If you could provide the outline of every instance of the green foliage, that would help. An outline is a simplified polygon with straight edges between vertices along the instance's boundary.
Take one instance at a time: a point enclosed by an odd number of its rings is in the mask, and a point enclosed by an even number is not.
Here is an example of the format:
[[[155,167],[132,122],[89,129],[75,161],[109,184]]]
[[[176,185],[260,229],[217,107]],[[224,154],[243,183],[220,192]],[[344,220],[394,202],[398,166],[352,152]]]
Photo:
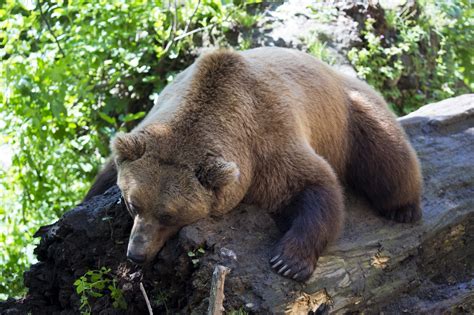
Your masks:
[[[154,305],[157,307],[163,307],[165,311],[166,314],[170,314],[170,312],[168,308],[168,301],[171,293],[163,291],[160,289],[159,289],[153,300]]]
[[[117,286],[116,280],[110,276],[110,269],[103,267],[99,270],[90,270],[74,282],[76,292],[80,297],[81,304],[80,307],[81,314],[91,315],[91,311],[90,298],[99,298],[107,294],[109,294],[112,300],[113,308],[125,310],[128,308],[122,292]]]
[[[242,307],[236,310],[231,310],[228,312],[226,313],[229,315],[246,315],[249,313]]]
[[[400,114],[405,114],[416,109],[424,104],[440,100],[458,94],[467,93],[474,88],[472,48],[474,44],[474,12],[468,0],[446,2],[442,1],[436,2],[426,1],[419,8],[393,11],[386,11],[385,17],[388,29],[383,35],[374,28],[375,20],[371,18],[367,19],[362,34],[365,41],[363,48],[354,48],[348,53],[348,57],[360,76],[381,92],[395,111]]]
[[[199,258],[203,256],[205,252],[205,249],[201,247],[193,251],[189,251],[187,254],[189,258],[190,258],[193,265],[193,266],[197,266],[198,265],[200,260]]]
[[[321,1],[315,1],[308,7],[311,11],[311,18],[316,20],[322,23],[327,23],[334,22],[336,19],[339,13],[337,6],[331,5],[327,2]]]
[[[245,5],[237,6],[230,2],[217,0],[153,1],[138,0],[124,1],[57,0],[27,1],[5,0],[0,9],[0,138],[0,150],[7,148],[13,150],[12,165],[0,169],[0,263],[3,267],[0,277],[0,298],[23,294],[21,274],[32,260],[32,235],[39,226],[50,223],[81,200],[101,164],[109,153],[108,143],[111,136],[119,130],[127,130],[135,125],[150,107],[161,89],[194,59],[195,47],[209,45],[228,46],[226,35],[231,29],[253,25],[254,18],[247,16]]]
[[[316,40],[312,39],[308,39],[305,41],[309,44],[307,49],[309,53],[315,57],[333,66],[336,62],[336,60],[334,56],[331,52],[327,47],[326,43],[321,41],[317,39]]]

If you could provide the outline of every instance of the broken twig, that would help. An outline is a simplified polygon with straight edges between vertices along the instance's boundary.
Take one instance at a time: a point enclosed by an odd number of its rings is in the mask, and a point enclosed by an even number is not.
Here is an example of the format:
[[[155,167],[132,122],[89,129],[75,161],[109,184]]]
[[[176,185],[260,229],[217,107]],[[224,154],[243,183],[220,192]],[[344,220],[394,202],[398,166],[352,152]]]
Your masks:
[[[152,315],[153,315],[153,311],[148,297],[144,287],[141,281],[139,285],[140,287],[140,289],[144,297],[148,310],[149,314]]]
[[[224,284],[226,275],[230,272],[230,268],[225,267],[220,265],[217,265],[214,270],[212,277],[212,281],[211,286],[209,302],[208,315],[221,315],[224,310],[223,304],[224,296]]]

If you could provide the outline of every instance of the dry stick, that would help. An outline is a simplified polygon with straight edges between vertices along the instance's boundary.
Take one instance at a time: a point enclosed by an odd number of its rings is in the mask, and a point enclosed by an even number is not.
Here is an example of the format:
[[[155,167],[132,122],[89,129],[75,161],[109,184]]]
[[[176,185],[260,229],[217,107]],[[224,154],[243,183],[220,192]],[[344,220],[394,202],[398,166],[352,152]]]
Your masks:
[[[224,294],[224,284],[226,275],[230,272],[230,268],[225,267],[220,265],[217,265],[214,270],[212,277],[211,287],[209,301],[208,315],[221,315],[224,310],[223,306]]]
[[[189,27],[195,14],[196,14],[201,2],[201,0],[198,0],[198,3],[197,3],[195,8],[188,21],[184,29],[183,33],[187,33]]]
[[[66,56],[56,36],[52,30],[52,29],[48,20],[45,16],[42,7],[42,2],[38,0],[38,5],[41,17],[45,23],[50,33],[53,37],[56,44],[60,52],[63,56],[64,57]]]
[[[193,34],[207,29],[215,26],[215,23],[202,27],[198,28],[188,32],[182,34],[174,38],[174,41],[177,41],[185,37],[189,36]]]
[[[140,287],[140,289],[144,297],[148,310],[149,314],[152,315],[153,315],[153,311],[148,297],[144,287],[141,281],[139,285]]]
[[[171,34],[170,33],[171,38],[165,47],[163,55],[166,55],[171,48],[175,41],[175,38],[177,29],[177,25],[178,13],[177,4],[176,0],[174,0],[174,6],[173,23],[172,27]],[[169,4],[171,8],[171,0],[169,3]]]

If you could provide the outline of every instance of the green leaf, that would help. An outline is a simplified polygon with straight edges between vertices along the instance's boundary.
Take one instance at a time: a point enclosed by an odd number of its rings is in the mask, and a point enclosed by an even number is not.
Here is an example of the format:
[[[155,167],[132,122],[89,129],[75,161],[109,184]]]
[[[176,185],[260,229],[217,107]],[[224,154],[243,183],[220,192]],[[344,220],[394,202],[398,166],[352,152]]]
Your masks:
[[[110,116],[103,112],[98,112],[99,117],[102,118],[102,119],[110,124],[114,125],[116,124],[116,120],[115,118]]]
[[[129,122],[140,119],[146,115],[146,112],[142,111],[140,112],[134,113],[130,113],[124,116],[121,116],[121,120],[124,122]]]

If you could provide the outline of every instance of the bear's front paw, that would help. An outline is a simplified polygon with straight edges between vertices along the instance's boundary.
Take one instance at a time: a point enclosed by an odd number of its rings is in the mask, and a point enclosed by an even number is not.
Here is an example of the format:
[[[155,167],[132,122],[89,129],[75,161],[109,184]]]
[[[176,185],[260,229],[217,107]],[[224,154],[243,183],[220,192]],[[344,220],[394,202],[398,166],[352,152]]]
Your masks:
[[[299,241],[294,239],[281,239],[273,250],[270,260],[271,267],[279,274],[288,278],[301,282],[308,280],[315,268],[318,257],[314,249],[310,249]]]

